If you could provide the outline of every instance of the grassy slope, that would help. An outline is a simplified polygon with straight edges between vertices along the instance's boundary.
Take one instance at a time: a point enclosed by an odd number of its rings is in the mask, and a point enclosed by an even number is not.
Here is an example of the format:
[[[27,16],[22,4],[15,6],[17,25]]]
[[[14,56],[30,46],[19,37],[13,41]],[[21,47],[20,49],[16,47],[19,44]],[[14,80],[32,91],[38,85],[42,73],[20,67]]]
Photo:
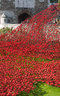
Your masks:
[[[44,90],[45,91],[48,93],[43,95],[44,96],[60,96],[60,88],[55,87],[48,85],[44,83],[44,87],[42,84],[41,86]]]

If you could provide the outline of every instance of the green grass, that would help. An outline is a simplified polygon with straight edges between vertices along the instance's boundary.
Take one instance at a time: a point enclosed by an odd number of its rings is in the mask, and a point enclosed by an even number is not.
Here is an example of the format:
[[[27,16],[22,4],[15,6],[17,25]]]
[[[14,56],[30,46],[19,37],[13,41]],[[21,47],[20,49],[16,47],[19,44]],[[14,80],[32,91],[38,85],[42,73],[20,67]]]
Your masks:
[[[42,62],[42,61],[47,62],[48,61],[49,62],[53,60],[56,60],[54,61],[59,60],[60,60],[60,58],[53,59],[55,58],[51,59],[47,59],[49,58],[45,59],[40,57],[39,58],[33,57],[34,58],[30,57],[25,57],[24,55],[25,60],[26,59],[37,61]]]
[[[42,89],[48,93],[43,95],[45,96],[60,96],[60,88],[51,86],[45,83],[44,82],[44,87],[42,84],[41,87],[44,88]]]
[[[4,34],[8,32],[11,32],[13,28],[9,28],[8,27],[0,29],[0,33],[3,33]]]

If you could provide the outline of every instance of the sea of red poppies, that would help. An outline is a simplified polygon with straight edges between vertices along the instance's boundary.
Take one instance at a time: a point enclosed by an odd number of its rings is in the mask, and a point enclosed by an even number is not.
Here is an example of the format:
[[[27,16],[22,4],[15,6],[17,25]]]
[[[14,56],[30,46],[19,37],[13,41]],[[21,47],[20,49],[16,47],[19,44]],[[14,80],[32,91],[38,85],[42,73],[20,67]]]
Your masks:
[[[41,81],[51,85],[54,86],[60,87],[60,60],[53,60],[49,62],[39,62],[37,61],[24,59],[23,55],[24,56],[37,57],[35,58],[41,57],[47,59],[60,58],[60,44],[59,39],[58,37],[55,41],[51,39],[52,37],[48,40],[45,37],[46,34],[44,32],[46,31],[43,31],[44,25],[45,25],[53,19],[57,14],[57,9],[54,9],[54,6],[50,6],[52,7],[46,9],[32,17],[33,18],[29,20],[28,25],[29,27],[29,24],[32,24],[32,27],[30,29],[26,28],[26,30],[22,32],[22,27],[24,23],[24,22],[16,29],[11,32],[10,34],[6,33],[6,34],[0,36],[0,96],[16,96],[19,92],[24,91],[29,92],[34,89],[33,84],[35,82]],[[28,34],[28,30],[30,30],[29,32]],[[56,26],[56,24],[53,25]],[[17,33],[21,32],[20,33],[20,34]]]

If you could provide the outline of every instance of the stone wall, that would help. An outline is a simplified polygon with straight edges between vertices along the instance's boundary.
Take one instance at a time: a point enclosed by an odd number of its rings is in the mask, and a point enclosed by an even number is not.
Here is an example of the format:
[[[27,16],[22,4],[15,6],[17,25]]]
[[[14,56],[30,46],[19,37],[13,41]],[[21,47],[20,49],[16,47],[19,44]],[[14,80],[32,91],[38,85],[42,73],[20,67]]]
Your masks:
[[[9,28],[13,28],[14,29],[18,27],[19,26],[21,25],[19,24],[0,24],[0,29],[8,27]]]
[[[17,3],[16,2],[19,1],[19,0],[16,1],[16,0],[0,0],[0,19],[1,19],[1,15],[4,13],[5,15],[7,15],[7,17],[10,17],[11,18],[12,17],[12,23],[18,23],[18,17],[20,14],[26,13],[29,14],[30,16],[32,16],[36,14],[42,10],[46,9],[48,7],[48,0],[31,0],[31,1],[34,1],[35,2],[35,4],[33,4],[32,6],[28,7],[28,5],[26,5],[26,6],[25,5],[21,7],[16,7],[17,5],[16,5]],[[21,0],[21,3],[23,0]],[[1,20],[0,20],[0,23],[1,23]],[[28,0],[30,2],[30,0]],[[27,0],[24,0],[27,1]],[[31,4],[30,4],[31,5]],[[25,7],[24,7],[25,6]]]

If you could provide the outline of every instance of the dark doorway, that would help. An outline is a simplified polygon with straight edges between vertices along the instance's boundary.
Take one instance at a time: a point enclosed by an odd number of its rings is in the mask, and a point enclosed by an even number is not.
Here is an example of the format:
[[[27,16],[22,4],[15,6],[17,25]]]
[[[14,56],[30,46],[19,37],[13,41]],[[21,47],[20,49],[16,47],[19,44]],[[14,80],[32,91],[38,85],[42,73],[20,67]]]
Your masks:
[[[22,15],[21,13],[18,17],[18,23],[20,23],[26,19],[32,16],[28,15],[30,14],[24,13]]]

